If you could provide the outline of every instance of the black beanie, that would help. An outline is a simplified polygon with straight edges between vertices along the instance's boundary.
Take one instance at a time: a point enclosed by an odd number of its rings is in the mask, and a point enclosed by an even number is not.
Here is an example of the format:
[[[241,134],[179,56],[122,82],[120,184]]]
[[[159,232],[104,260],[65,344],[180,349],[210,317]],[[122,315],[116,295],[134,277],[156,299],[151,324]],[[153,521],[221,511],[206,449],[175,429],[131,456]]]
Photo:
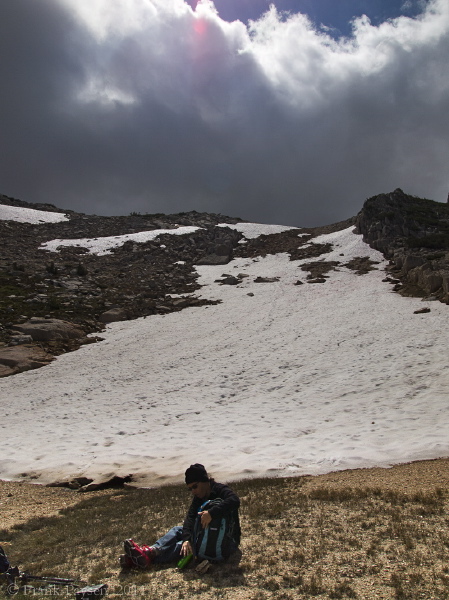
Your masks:
[[[185,473],[185,483],[188,484],[196,482],[208,482],[209,478],[205,468],[203,465],[196,463],[188,468]]]

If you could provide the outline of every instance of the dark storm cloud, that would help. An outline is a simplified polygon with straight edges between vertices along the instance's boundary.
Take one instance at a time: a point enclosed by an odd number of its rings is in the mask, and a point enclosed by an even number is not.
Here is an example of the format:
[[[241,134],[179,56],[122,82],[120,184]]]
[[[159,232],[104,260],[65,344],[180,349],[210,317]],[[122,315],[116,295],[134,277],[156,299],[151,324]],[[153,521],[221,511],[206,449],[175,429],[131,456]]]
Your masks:
[[[400,187],[409,192],[441,200],[447,196],[449,80],[447,68],[449,17],[446,1],[433,1],[419,19],[404,18],[375,27],[362,20],[356,22],[353,39],[336,41],[316,31],[301,14],[282,21],[274,9],[248,31],[242,23],[223,23],[208,2],[199,3],[196,13],[180,0],[116,0],[113,5],[106,0],[14,0],[3,12],[0,28],[2,94],[0,98],[1,149],[0,192],[31,201],[45,201],[88,213],[170,212],[197,209],[234,215],[253,220],[302,225],[329,223],[355,214],[367,196]]]

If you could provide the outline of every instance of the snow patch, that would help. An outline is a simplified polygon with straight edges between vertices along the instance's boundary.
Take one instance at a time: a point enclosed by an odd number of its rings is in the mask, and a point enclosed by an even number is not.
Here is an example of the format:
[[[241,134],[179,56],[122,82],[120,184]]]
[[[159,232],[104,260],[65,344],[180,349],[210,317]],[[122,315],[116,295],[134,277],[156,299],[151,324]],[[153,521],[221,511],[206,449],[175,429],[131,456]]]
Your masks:
[[[65,214],[61,213],[47,211],[43,211],[32,209],[12,206],[0,204],[0,220],[13,221],[17,222],[34,224],[49,223],[55,223],[69,220]]]
[[[291,226],[275,225],[255,223],[248,223],[245,222],[241,223],[233,224],[221,223],[217,225],[220,227],[227,227],[238,231],[243,234],[246,239],[253,239],[258,237],[261,235],[267,235],[279,233],[293,229],[300,229]]]
[[[68,247],[72,246],[84,248],[93,254],[104,255],[111,253],[112,250],[121,246],[128,241],[133,241],[137,243],[143,243],[151,241],[164,234],[179,235],[184,235],[197,231],[200,227],[190,226],[186,226],[173,229],[160,229],[116,236],[108,236],[95,238],[73,239],[56,239],[43,243],[40,247],[40,249],[58,253],[60,247]]]

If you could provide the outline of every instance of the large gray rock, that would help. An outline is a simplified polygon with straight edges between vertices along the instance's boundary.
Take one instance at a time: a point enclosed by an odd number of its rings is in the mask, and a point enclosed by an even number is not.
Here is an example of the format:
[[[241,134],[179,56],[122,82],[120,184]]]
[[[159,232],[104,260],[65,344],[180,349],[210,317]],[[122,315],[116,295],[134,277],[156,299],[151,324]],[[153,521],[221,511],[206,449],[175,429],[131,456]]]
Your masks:
[[[41,367],[47,364],[53,360],[53,356],[47,353],[39,347],[33,346],[27,346],[21,345],[17,346],[0,348],[0,377],[4,377],[25,371]]]
[[[425,258],[421,256],[417,256],[412,254],[405,256],[405,257],[401,265],[404,272],[407,273],[411,270],[417,267],[419,267],[425,264],[426,262]]]
[[[69,322],[61,320],[49,318],[40,318],[34,317],[22,324],[13,325],[15,330],[30,336],[35,341],[46,342],[56,340],[70,340],[85,337],[85,332],[81,327]]]
[[[127,320],[128,316],[126,311],[121,308],[117,307],[109,310],[101,314],[99,318],[99,321],[105,324]]]

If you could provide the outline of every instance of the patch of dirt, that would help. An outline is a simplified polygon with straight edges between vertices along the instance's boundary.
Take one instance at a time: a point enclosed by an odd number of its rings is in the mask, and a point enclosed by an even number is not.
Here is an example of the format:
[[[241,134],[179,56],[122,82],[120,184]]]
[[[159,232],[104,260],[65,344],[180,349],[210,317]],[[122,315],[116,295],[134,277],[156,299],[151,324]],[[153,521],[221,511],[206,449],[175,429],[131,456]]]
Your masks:
[[[308,281],[309,280],[321,279],[325,278],[327,273],[331,271],[336,270],[336,268],[340,263],[336,261],[316,261],[301,265],[301,270],[311,272],[307,276]]]
[[[85,493],[81,496],[78,492],[65,488],[52,488],[37,484],[33,484],[0,480],[0,499],[1,529],[8,529],[26,522],[34,518],[39,518],[57,515],[63,509],[76,504],[83,499],[93,495],[105,494],[109,491],[89,492]],[[0,546],[2,542],[0,529]]]
[[[349,269],[353,270],[359,275],[367,274],[369,271],[376,270],[376,267],[374,266],[380,262],[371,260],[370,258],[365,256],[366,257],[356,257],[352,259],[347,263],[343,265]]]

